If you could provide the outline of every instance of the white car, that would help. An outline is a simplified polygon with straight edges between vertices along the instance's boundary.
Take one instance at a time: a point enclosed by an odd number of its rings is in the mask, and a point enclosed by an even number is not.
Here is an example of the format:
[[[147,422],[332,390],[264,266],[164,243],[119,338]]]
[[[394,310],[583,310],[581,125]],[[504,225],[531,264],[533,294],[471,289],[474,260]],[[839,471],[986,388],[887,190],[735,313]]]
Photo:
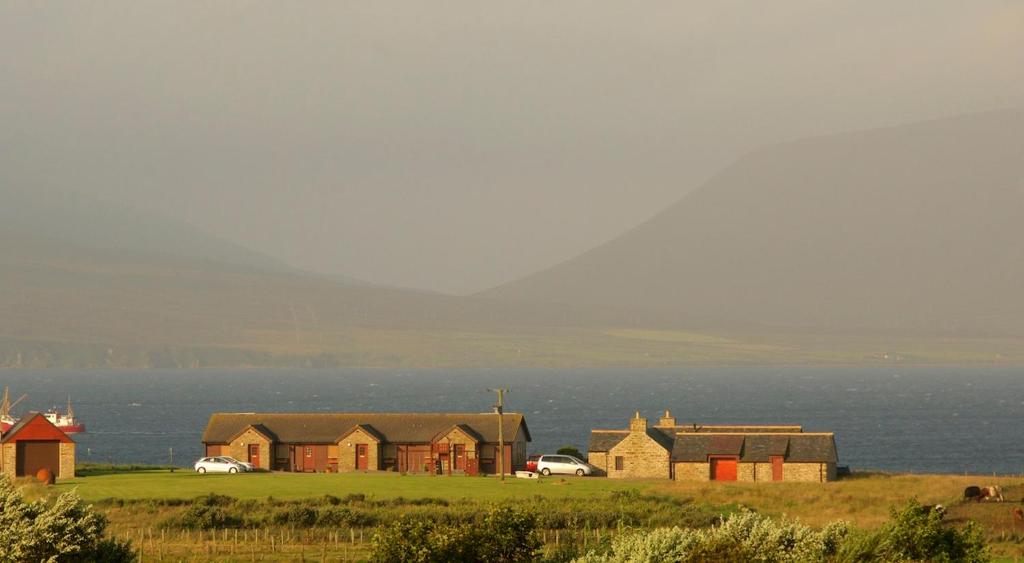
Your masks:
[[[593,470],[589,464],[572,456],[566,455],[542,455],[537,462],[537,471],[543,475],[560,474],[574,474],[580,476],[591,475]]]
[[[221,458],[231,462],[235,463],[243,467],[244,471],[249,472],[254,471],[255,467],[250,463],[246,462],[227,456],[220,456]]]
[[[228,457],[205,457],[197,461],[194,467],[196,472],[203,474],[208,472],[212,473],[216,472],[225,473],[237,473],[246,471],[245,467],[239,462]]]

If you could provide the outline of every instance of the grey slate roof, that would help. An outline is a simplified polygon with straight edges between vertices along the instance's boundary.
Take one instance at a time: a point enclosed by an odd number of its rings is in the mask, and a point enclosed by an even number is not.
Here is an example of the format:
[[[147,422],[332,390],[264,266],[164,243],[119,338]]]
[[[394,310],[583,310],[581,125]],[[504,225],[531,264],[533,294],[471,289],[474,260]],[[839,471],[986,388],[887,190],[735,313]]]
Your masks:
[[[249,425],[258,426],[275,436],[280,443],[334,443],[345,433],[357,425],[367,427],[390,443],[429,443],[434,436],[457,425],[464,425],[486,442],[497,443],[497,415],[490,413],[245,413],[213,413],[201,439],[205,443],[227,443]],[[518,413],[505,413],[503,417],[503,430],[505,441],[513,442],[521,431],[526,442],[531,440],[523,415]]]
[[[606,452],[610,450],[627,436],[629,432],[625,430],[592,430],[591,435],[588,452]]]
[[[685,462],[706,462],[709,455],[737,455],[742,462],[767,462],[771,456],[780,455],[788,462],[836,462],[837,458],[833,435],[829,434],[764,434],[736,435],[693,433],[682,433],[677,436],[672,454],[672,461]]]
[[[588,452],[605,452],[609,451],[625,438],[629,434],[629,430],[592,430]],[[675,432],[673,428],[663,427],[649,427],[646,433],[652,439],[667,450],[671,451],[675,440]]]
[[[833,434],[827,435],[813,435],[795,436],[790,439],[789,451],[785,461],[798,462],[838,462]]]
[[[670,452],[672,451],[675,440],[675,434],[670,430],[666,431],[665,429],[653,428],[647,428],[647,435],[660,445]]]
[[[747,426],[737,425],[682,425],[671,428],[678,433],[691,433],[695,432],[712,433],[738,433],[749,434],[766,433],[770,434],[777,433],[798,433],[803,431],[801,426],[797,425],[751,425]]]

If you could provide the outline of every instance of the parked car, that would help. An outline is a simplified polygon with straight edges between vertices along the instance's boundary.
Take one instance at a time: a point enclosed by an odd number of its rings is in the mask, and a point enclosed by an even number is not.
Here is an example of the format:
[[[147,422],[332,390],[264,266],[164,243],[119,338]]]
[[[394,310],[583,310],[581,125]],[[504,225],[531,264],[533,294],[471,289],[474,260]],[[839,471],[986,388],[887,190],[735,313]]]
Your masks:
[[[528,456],[525,466],[526,470],[532,472],[537,472],[537,463],[541,456],[542,455],[537,454],[533,454]]]
[[[230,458],[224,457],[205,457],[196,462],[194,468],[199,473],[215,472],[226,473],[237,473],[246,471],[245,467],[239,462]]]
[[[537,469],[542,475],[561,474],[574,474],[580,476],[591,475],[594,469],[587,463],[572,456],[566,455],[542,455],[537,462]]]
[[[255,470],[255,467],[251,463],[242,461],[228,456],[220,456],[221,458],[238,464],[242,466],[246,472],[250,472]]]

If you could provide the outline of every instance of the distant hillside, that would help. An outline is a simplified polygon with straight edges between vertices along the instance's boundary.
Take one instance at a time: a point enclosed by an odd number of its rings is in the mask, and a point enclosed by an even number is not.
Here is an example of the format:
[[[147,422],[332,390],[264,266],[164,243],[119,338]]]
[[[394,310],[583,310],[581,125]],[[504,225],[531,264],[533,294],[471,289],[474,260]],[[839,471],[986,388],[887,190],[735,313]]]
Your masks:
[[[32,237],[43,237],[59,241],[71,242],[80,247],[141,252],[272,270],[292,270],[284,262],[204,232],[186,223],[114,202],[103,201],[82,193],[50,186],[4,181],[0,172],[0,227]]]
[[[689,316],[780,326],[840,329],[886,329],[933,333],[1024,333],[1024,117],[1024,111],[1003,111],[805,140],[766,148],[745,156],[706,185],[638,228],[561,265],[483,293],[487,299],[645,308]]]

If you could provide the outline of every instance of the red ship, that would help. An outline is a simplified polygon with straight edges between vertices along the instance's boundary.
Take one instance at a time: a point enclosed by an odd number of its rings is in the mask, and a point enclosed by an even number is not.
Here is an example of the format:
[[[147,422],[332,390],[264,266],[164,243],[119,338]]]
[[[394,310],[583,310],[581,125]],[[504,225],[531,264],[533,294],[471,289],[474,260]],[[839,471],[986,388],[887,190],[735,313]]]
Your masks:
[[[82,433],[85,432],[85,425],[77,420],[74,414],[69,395],[66,412],[62,414],[56,407],[43,414],[45,418],[64,432],[68,434]],[[2,399],[0,402],[0,433],[6,432],[18,422],[10,413],[11,409],[27,397],[25,394],[12,404],[9,399],[8,389],[5,387]]]

